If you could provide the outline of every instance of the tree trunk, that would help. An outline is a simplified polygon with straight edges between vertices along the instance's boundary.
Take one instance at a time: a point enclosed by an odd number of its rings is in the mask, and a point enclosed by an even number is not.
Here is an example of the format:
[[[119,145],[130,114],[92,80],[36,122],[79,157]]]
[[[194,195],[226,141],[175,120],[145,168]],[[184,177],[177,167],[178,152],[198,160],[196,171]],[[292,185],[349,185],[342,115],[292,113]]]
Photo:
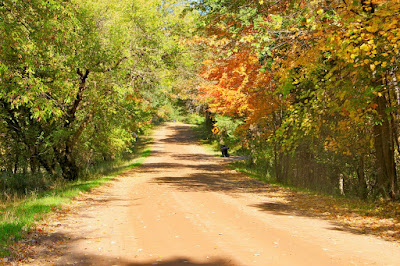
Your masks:
[[[30,161],[30,165],[31,173],[35,174],[38,170],[38,166],[37,153],[38,155],[37,147],[34,145],[32,145],[31,148],[31,152],[29,160]]]
[[[207,110],[206,112],[205,110],[205,120],[206,128],[210,130],[212,130],[214,126],[215,122],[214,118],[211,112]]]
[[[14,174],[16,174],[18,170],[19,160],[19,152],[17,151],[15,155],[14,165],[14,169],[13,170]]]
[[[62,171],[62,175],[64,179],[71,181],[79,179],[78,178],[78,171],[79,173],[78,167],[72,153],[72,150],[69,144],[67,144],[59,151],[55,150],[55,151],[59,165]]]
[[[377,105],[377,111],[380,121],[376,122],[373,129],[374,135],[374,143],[376,155],[377,182],[379,193],[386,198],[391,197],[393,200],[397,198],[397,178],[395,165],[394,150],[393,128],[390,123],[389,117],[385,109],[389,106],[385,96],[380,97],[376,97],[375,101]]]
[[[356,170],[357,168],[358,185],[359,183],[358,189],[358,193],[360,198],[364,200],[366,200],[368,195],[368,190],[365,175],[365,171],[364,158],[361,157],[358,163]]]
[[[274,160],[275,176],[277,181],[280,182],[282,178],[281,168],[280,165],[278,153],[278,145],[276,141],[274,144]]]
[[[93,115],[92,111],[74,134],[65,138],[64,144],[53,149],[57,157],[57,160],[62,171],[62,175],[64,179],[72,181],[78,179],[78,175],[79,169],[73,156],[73,147],[89,121],[91,120]],[[64,126],[65,129],[71,128],[71,126],[76,120],[76,113],[83,99],[83,96],[86,89],[86,82],[90,72],[87,68],[83,73],[80,69],[77,69],[77,73],[80,77],[79,88],[74,101],[68,110],[66,114],[66,118]]]
[[[278,143],[275,143],[274,148],[274,165],[276,176],[276,180],[280,183],[286,184],[288,181],[288,171],[289,167],[290,157],[286,152],[279,151],[279,147]]]
[[[56,174],[55,164],[50,164],[47,160],[43,159],[39,154],[38,159],[38,160],[41,166],[43,166],[43,167],[50,175],[55,176]]]
[[[279,144],[279,141],[275,140],[274,142],[274,146],[273,150],[274,154],[274,160],[275,176],[277,181],[281,183],[283,183],[287,182],[288,178],[287,176],[288,172],[289,156],[285,156],[285,152],[281,151],[281,148]],[[282,122],[283,114],[282,107],[281,110],[272,113],[273,117],[274,132],[273,135],[276,136],[276,129],[280,127]]]

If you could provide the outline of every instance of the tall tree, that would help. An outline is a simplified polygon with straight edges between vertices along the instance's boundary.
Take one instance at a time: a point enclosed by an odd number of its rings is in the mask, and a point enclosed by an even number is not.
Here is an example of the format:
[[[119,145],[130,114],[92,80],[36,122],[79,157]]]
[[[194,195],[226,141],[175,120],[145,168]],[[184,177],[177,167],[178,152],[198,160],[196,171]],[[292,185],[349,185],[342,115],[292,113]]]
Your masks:
[[[166,93],[157,91],[163,87],[170,88],[174,79],[170,72],[189,61],[179,54],[182,48],[178,38],[181,31],[179,17],[183,10],[181,2],[149,1],[136,2],[126,1],[46,1],[42,0],[22,1],[6,1],[0,4],[0,118],[2,123],[1,132],[6,138],[13,139],[9,146],[2,142],[8,153],[15,153],[15,171],[19,171],[21,163],[28,159],[31,172],[37,171],[40,165],[53,175],[60,170],[64,179],[73,180],[78,178],[79,169],[95,161],[114,157],[128,147],[139,129],[150,121],[158,105],[157,100]]]
[[[246,119],[249,128],[272,128],[265,137],[272,141],[275,148],[275,161],[283,159],[282,154],[293,153],[289,162],[296,170],[293,174],[293,180],[300,178],[297,170],[308,164],[298,162],[305,159],[310,163],[303,177],[315,176],[306,182],[310,185],[317,181],[315,171],[332,165],[327,176],[348,176],[349,171],[357,175],[362,197],[366,196],[368,188],[371,193],[394,199],[398,198],[397,169],[395,157],[398,147],[398,68],[399,54],[398,41],[399,5],[397,1],[301,1],[213,1],[198,1],[198,6],[205,16],[203,32],[213,44],[218,43],[220,48],[216,54],[213,63],[206,62],[205,66],[210,66],[205,78],[213,83],[205,87],[207,96],[211,95],[211,102],[223,108],[215,110],[230,116],[241,108],[229,104],[235,96],[235,102],[247,103],[251,99],[255,99],[253,107],[245,110],[262,119]],[[258,59],[257,70],[243,71],[247,75],[253,71],[260,73],[245,84],[235,77],[241,72],[227,66],[244,66],[246,59],[242,60],[243,64],[232,64],[232,59],[238,54],[252,54]],[[270,79],[269,85],[263,84],[258,88],[253,87],[261,77]],[[282,168],[279,163],[275,165],[277,177],[281,176]],[[258,95],[260,91],[271,96],[264,99]],[[349,165],[349,167],[339,167],[334,165]],[[230,112],[223,111],[231,106]],[[219,75],[209,75],[213,71]]]

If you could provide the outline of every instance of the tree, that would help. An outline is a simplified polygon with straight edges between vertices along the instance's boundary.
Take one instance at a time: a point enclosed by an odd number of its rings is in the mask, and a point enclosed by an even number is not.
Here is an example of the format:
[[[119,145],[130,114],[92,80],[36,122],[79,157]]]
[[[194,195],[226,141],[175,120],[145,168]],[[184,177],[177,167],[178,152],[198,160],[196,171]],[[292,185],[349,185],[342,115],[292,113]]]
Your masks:
[[[202,32],[220,47],[213,61],[205,63],[210,68],[204,77],[213,82],[206,87],[206,97],[219,106],[216,111],[233,116],[242,108],[251,113],[247,120],[247,125],[267,133],[263,138],[269,140],[274,147],[276,177],[285,182],[295,182],[300,178],[306,178],[305,186],[321,186],[325,175],[330,176],[329,186],[334,185],[339,176],[346,176],[351,187],[361,187],[360,196],[377,194],[394,199],[398,198],[397,169],[395,155],[398,151],[398,87],[397,83],[399,54],[398,41],[399,36],[398,25],[399,4],[395,1],[280,1],[239,1],[200,1],[197,7],[204,12],[204,26]],[[231,58],[245,54],[252,55],[258,63],[254,70],[243,70],[246,75],[258,71],[259,75],[253,75],[249,84],[237,80],[235,66]],[[253,88],[259,77],[270,79],[269,83]],[[231,104],[233,98],[228,92],[235,94],[240,107]],[[299,176],[299,168],[308,165],[303,177]],[[282,169],[295,168],[292,173],[288,172],[282,174]],[[351,184],[353,175],[358,177],[358,184]],[[238,87],[247,93],[236,93]],[[250,99],[255,103],[248,109]],[[259,92],[270,97],[260,97]],[[318,179],[317,170],[322,173]]]
[[[95,161],[113,158],[127,149],[134,138],[134,133],[149,122],[157,107],[157,95],[166,95],[155,91],[163,87],[171,87],[174,79],[170,74],[175,69],[187,62],[179,53],[182,48],[177,37],[181,30],[178,18],[183,8],[179,6],[179,2],[151,1],[133,4],[129,1],[76,1],[78,2],[33,0],[28,2],[14,1],[3,1],[0,7],[1,16],[0,21],[1,32],[0,37],[0,117],[2,124],[1,130],[5,137],[12,140],[9,145],[1,143],[5,150],[4,155],[15,154],[15,172],[20,170],[23,162],[29,159],[30,171],[35,173],[41,166],[54,176],[59,171],[66,180],[77,180],[80,169]]]

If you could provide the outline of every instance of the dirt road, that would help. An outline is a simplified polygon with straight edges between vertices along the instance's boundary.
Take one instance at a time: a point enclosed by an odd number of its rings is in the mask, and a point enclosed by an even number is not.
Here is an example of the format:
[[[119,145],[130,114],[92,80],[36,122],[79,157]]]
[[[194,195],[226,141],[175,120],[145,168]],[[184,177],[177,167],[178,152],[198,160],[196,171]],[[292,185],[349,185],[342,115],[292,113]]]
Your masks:
[[[48,239],[42,239],[29,264],[48,265],[247,265],[400,265],[400,249],[398,245],[371,236],[359,235],[347,232],[338,225],[328,221],[281,208],[284,203],[273,197],[273,193],[266,194],[267,185],[247,178],[222,166],[225,159],[210,156],[195,141],[188,125],[170,122],[155,133],[152,153],[142,167],[129,171],[108,186],[103,187],[84,197],[76,203],[73,211],[60,220],[53,222],[53,230]]]

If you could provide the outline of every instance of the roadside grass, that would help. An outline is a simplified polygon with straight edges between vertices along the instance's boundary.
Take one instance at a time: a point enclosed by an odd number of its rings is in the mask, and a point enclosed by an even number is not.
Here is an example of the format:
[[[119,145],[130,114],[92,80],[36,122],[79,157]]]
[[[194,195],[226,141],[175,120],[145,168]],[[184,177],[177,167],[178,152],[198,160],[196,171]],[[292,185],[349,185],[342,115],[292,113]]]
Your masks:
[[[59,209],[62,205],[67,203],[82,193],[87,192],[96,187],[98,187],[112,180],[123,172],[141,165],[144,161],[146,157],[150,156],[151,151],[143,145],[137,152],[136,158],[124,162],[120,160],[118,165],[108,166],[108,168],[104,167],[93,169],[82,178],[74,182],[58,182],[52,189],[38,193],[32,192],[24,198],[0,202],[0,258],[11,256],[11,246],[20,240],[24,238],[37,221],[42,220],[46,215],[54,210]]]
[[[365,234],[374,235],[390,241],[394,241],[400,243],[400,203],[387,200],[363,201],[359,199],[355,198],[338,195],[331,195],[302,188],[282,184],[277,182],[272,178],[258,170],[251,167],[242,161],[228,163],[229,167],[250,177],[261,181],[267,184],[264,196],[278,198],[283,204],[282,211],[297,215],[315,217],[319,217],[333,221],[336,225],[341,226],[342,230],[357,234]]]
[[[272,169],[267,165],[262,167],[249,164],[247,160],[239,160],[228,163],[228,167],[242,173],[251,178],[256,179],[265,183],[265,196],[275,198],[283,203],[281,211],[295,215],[314,217],[318,217],[332,221],[341,230],[357,234],[363,234],[374,235],[389,241],[394,241],[400,243],[400,202],[394,202],[386,200],[374,200],[364,201],[354,197],[339,195],[332,195],[305,188],[288,185],[277,182],[273,177]],[[192,128],[209,154],[216,156],[221,156],[218,141],[210,134],[209,129],[205,128],[204,124],[196,123]]]

